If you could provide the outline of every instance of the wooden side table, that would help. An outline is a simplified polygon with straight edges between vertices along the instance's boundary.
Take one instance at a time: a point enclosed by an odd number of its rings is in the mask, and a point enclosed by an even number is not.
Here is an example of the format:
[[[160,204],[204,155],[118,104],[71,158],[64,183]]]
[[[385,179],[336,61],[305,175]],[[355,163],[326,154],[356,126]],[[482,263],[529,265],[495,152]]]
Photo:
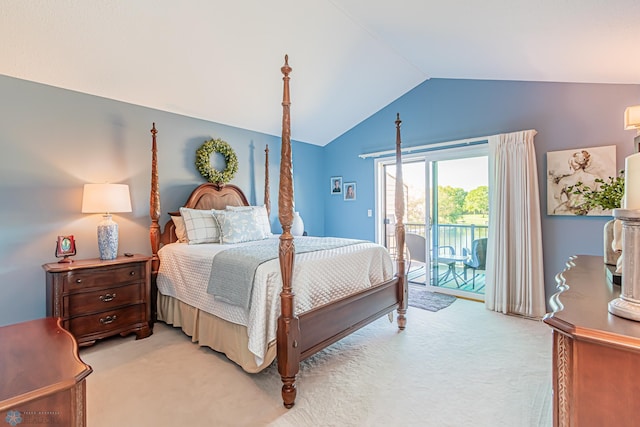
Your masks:
[[[48,425],[70,427],[86,426],[86,390],[85,379],[93,370],[79,359],[77,342],[68,331],[62,328],[60,318],[49,317],[7,326],[0,328],[0,422],[4,425],[10,425],[22,427]]]
[[[51,263],[43,265],[46,275],[47,316],[61,317],[63,327],[71,332],[81,346],[93,344],[96,340],[117,334],[124,335],[135,332],[137,339],[145,338],[152,334],[150,298],[151,257],[140,255],[134,255],[130,257],[119,257],[114,260],[102,260],[98,259],[76,260],[71,263]]]

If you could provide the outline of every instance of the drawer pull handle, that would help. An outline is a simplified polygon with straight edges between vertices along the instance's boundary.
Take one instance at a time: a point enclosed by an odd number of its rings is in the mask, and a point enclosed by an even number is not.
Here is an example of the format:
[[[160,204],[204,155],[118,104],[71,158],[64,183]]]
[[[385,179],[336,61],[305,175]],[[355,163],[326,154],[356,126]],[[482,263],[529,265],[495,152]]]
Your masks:
[[[104,325],[110,324],[111,323],[115,321],[117,317],[118,316],[114,315],[112,316],[108,316],[105,318],[100,318],[100,323]]]
[[[131,271],[129,274],[131,275],[129,276],[135,276],[136,272],[135,274],[135,271]]]
[[[100,295],[99,299],[103,302],[109,302],[115,299],[116,297],[116,293],[112,293],[114,294],[110,294]]]
[[[74,281],[78,284],[82,283],[82,279],[79,279],[79,278]]]

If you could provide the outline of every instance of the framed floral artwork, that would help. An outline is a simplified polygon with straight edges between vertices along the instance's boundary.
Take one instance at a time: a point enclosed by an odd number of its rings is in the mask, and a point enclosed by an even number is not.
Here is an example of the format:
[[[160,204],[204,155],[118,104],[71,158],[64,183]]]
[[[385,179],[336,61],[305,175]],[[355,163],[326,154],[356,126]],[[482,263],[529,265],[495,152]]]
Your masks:
[[[579,194],[575,194],[575,189],[577,185],[589,187],[593,190],[599,188],[602,182],[608,182],[610,177],[617,177],[616,162],[616,145],[582,148],[551,152],[547,152],[547,215],[577,215],[608,216],[612,213],[599,208],[586,208],[583,197]]]

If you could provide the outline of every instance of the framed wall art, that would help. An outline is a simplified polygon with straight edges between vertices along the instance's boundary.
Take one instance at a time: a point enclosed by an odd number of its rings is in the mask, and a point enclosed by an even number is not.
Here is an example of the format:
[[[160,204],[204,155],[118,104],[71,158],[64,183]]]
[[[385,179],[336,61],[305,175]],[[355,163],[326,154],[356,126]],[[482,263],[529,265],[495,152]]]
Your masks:
[[[581,195],[573,194],[573,186],[580,184],[585,185],[592,189],[599,188],[600,184],[595,180],[600,179],[606,182],[612,177],[617,177],[616,162],[616,145],[607,146],[583,148],[551,152],[547,152],[547,215],[577,215],[608,216],[612,213],[598,208],[586,209]]]
[[[354,182],[346,182],[343,184],[344,200],[348,201],[352,201],[356,200],[356,183]]]
[[[342,194],[342,177],[336,176],[330,178],[330,191],[332,195],[338,195]]]

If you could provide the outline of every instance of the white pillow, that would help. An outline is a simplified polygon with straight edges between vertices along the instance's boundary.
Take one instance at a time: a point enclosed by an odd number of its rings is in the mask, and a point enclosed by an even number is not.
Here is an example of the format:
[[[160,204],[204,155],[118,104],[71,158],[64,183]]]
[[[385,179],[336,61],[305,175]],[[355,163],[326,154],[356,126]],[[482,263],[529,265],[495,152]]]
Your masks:
[[[217,223],[214,218],[212,210],[205,210],[193,209],[181,207],[180,212],[183,219],[189,244],[212,243],[218,243],[220,240],[220,231]]]
[[[179,242],[184,243],[188,243],[188,237],[186,232],[184,219],[180,216],[173,216],[172,214],[171,218],[174,224],[175,228],[175,233]]]
[[[258,223],[262,226],[263,232],[267,238],[268,237],[272,236],[271,226],[269,217],[265,204],[260,206],[227,206],[226,209],[228,210],[235,211],[252,210],[256,216]]]
[[[263,227],[253,210],[229,210],[227,211],[216,211],[214,215],[219,224],[221,233],[220,240],[222,244],[238,243],[265,239],[270,236],[265,234]]]

